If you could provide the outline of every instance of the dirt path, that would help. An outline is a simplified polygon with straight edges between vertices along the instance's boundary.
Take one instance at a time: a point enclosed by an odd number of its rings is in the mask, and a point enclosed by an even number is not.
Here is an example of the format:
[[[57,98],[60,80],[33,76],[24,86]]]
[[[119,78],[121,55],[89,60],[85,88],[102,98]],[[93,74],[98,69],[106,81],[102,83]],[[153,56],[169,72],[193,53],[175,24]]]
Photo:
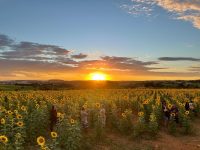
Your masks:
[[[107,143],[102,145],[96,146],[98,147],[94,150],[200,150],[200,120],[195,120],[197,121],[193,122],[193,125],[195,129],[195,135],[185,136],[182,135],[178,136],[174,136],[167,133],[168,132],[160,131],[160,132],[157,139],[155,140],[137,140],[129,139],[128,137],[124,136],[117,135],[115,134],[111,134],[107,135],[107,139],[108,139]]]
[[[153,145],[154,149],[169,150],[200,150],[200,137],[194,136],[196,137],[175,137],[166,133],[162,132],[160,134],[160,138],[154,141],[148,142],[150,141],[146,141],[144,142],[151,143]]]

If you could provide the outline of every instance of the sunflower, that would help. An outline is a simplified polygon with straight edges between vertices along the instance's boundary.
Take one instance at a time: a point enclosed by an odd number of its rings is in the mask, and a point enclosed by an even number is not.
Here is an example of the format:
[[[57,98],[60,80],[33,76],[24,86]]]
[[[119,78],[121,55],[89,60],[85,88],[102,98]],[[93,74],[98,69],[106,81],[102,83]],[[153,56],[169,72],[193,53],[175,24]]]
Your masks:
[[[141,117],[144,115],[144,112],[138,112],[138,116]]]
[[[12,111],[8,110],[10,111],[7,111],[8,116],[9,115],[12,115]]]
[[[3,117],[1,120],[1,124],[5,124],[5,119]]]
[[[143,103],[144,105],[145,103],[145,105],[149,103],[148,99],[147,101],[146,99]]]
[[[75,120],[74,119],[70,119],[70,123],[73,124],[75,123]]]
[[[124,96],[124,99],[127,100],[130,98],[128,96]]]
[[[38,138],[37,136],[37,141],[38,145],[43,146],[45,145],[45,138],[43,136],[39,136]]]
[[[190,112],[189,111],[185,111],[185,115],[189,115]]]
[[[96,103],[95,106],[96,104],[96,108],[100,108],[101,104],[100,106],[100,103]]]
[[[24,111],[28,110],[27,109],[27,107],[25,106],[21,106],[21,110]]]
[[[8,138],[4,135],[0,136],[0,141],[4,143],[4,144],[8,142]]]
[[[14,110],[14,113],[17,114],[18,112],[18,110]]]
[[[18,114],[16,116],[17,119],[22,119],[22,115]]]
[[[177,115],[174,113],[172,113],[171,116],[174,117]]]
[[[64,114],[61,114],[60,118],[63,119],[64,119]]]
[[[124,119],[126,116],[126,115],[127,114],[123,113],[121,114]]]
[[[168,104],[168,108],[171,109],[172,108],[172,104]]]
[[[20,121],[16,123],[17,125],[17,126],[21,127],[25,124],[21,121]]]
[[[57,117],[60,118],[62,114],[59,112],[57,112]]]
[[[57,136],[58,136],[56,132],[51,132],[51,137],[53,138],[57,138]]]

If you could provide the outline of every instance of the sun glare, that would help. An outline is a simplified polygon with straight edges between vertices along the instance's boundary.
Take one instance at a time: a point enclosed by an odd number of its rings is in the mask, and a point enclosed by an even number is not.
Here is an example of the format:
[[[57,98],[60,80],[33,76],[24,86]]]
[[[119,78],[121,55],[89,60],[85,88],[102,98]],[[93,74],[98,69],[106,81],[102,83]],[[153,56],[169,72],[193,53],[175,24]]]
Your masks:
[[[108,78],[106,74],[95,72],[97,73],[91,73],[89,76],[89,80],[94,80],[99,81],[108,80]]]

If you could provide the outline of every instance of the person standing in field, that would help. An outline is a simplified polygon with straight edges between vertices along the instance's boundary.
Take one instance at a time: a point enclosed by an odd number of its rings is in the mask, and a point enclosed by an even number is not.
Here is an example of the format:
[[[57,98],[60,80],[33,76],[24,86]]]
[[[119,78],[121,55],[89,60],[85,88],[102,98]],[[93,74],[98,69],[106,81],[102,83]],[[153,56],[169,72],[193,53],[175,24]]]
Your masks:
[[[179,111],[178,107],[174,104],[171,109],[170,111],[171,115],[174,115],[174,119],[177,124],[179,123]]]
[[[4,103],[5,101],[4,106],[7,110],[10,109],[9,106],[9,100],[7,96],[4,97]]]
[[[81,114],[81,122],[83,129],[87,129],[88,127],[88,113],[86,109],[84,108],[86,107],[82,107]]]
[[[189,105],[189,109],[193,112],[195,116],[198,116],[197,111],[195,105],[195,103],[191,100],[190,99]]]
[[[167,106],[166,101],[164,101],[162,102],[162,106],[164,121],[164,126],[166,127],[168,125],[170,118],[170,111],[168,107]]]
[[[194,104],[192,100],[190,100],[189,105],[189,109],[192,111],[194,111],[195,107],[194,108]]]
[[[185,110],[188,111],[190,110],[190,106],[188,100],[185,104]]]
[[[57,111],[54,105],[52,105],[50,112],[50,127],[51,133],[53,130],[53,129],[57,122]]]
[[[100,110],[99,111],[99,115],[102,126],[105,127],[106,123],[106,111],[104,107],[102,106]]]

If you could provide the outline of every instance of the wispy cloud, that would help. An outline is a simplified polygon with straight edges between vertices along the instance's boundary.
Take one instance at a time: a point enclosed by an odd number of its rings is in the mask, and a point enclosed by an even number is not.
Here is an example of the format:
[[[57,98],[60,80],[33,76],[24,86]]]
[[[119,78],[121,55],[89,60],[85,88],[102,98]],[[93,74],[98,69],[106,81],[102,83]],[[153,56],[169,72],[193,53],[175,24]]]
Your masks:
[[[131,0],[132,3],[126,4],[121,5],[121,8],[125,10],[130,14],[137,15],[142,15],[140,14],[147,15],[151,15],[153,10],[153,7],[155,2],[152,0]]]
[[[131,3],[122,5],[121,7],[125,9],[129,13],[136,15],[143,14],[150,15],[153,13],[154,9],[155,6],[160,7],[171,13],[175,15],[175,19],[183,20],[192,22],[193,26],[199,29],[200,29],[200,1],[198,0],[130,0]]]
[[[1,34],[0,35],[0,47],[3,48],[4,46],[8,46],[13,43],[13,40],[8,37],[8,36]]]
[[[165,61],[200,61],[200,58],[186,57],[161,57],[157,59],[160,59],[158,60]]]
[[[189,67],[188,71],[189,69],[189,71],[198,72],[200,73],[200,67]]]
[[[145,73],[147,74],[151,72],[151,70],[162,69],[164,68],[161,68],[151,67],[151,65],[159,64],[157,62],[151,61],[145,62],[133,59],[134,58],[125,57],[107,56],[102,56],[100,59],[96,60],[86,60],[79,63],[79,66],[83,68],[94,70],[101,70],[120,71],[124,72],[125,71],[130,73],[133,72],[136,74],[141,74],[139,73],[145,74]]]
[[[83,59],[87,57],[87,55],[82,53],[75,55],[71,55],[71,58],[78,59]]]
[[[200,14],[196,15],[183,15],[179,17],[176,18],[179,19],[187,21],[191,21],[193,24],[193,26],[199,29],[200,29]]]
[[[18,59],[35,60],[47,60],[51,61],[51,60],[59,58],[59,57],[66,58],[70,52],[69,50],[61,48],[57,46],[53,45],[47,45],[35,43],[29,42],[19,42],[21,43],[16,43],[10,44],[12,43],[7,43],[7,45],[4,44],[4,47],[6,47],[8,51],[0,51],[1,55],[2,58],[9,59]]]

